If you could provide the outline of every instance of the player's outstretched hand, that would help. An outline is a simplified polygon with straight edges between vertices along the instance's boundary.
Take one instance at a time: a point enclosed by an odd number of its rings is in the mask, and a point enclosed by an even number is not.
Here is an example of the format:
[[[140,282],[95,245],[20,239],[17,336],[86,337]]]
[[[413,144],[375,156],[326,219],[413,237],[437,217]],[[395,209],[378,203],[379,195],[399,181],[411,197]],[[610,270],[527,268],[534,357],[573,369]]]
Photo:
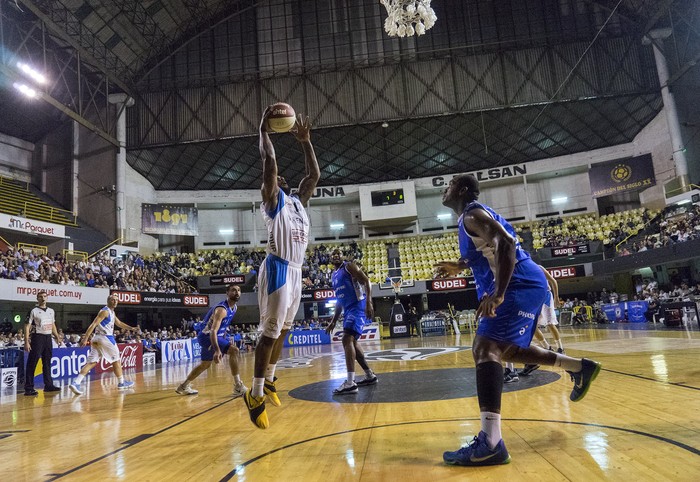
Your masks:
[[[294,127],[291,131],[299,142],[306,142],[310,141],[310,135],[311,125],[312,125],[308,116],[304,116],[298,113],[296,122]]]

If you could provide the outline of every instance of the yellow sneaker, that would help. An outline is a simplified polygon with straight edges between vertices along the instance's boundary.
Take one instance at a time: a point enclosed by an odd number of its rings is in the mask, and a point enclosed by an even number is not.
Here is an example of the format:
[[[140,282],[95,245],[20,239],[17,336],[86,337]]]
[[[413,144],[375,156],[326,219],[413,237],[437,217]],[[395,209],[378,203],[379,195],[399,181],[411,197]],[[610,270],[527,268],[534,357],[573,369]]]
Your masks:
[[[275,381],[271,382],[266,379],[264,383],[264,393],[267,398],[274,406],[279,407],[281,406],[281,402],[277,394],[275,383]]]
[[[248,409],[251,421],[259,428],[264,429],[269,428],[269,422],[266,411],[264,397],[254,397],[252,394],[252,390],[248,390],[244,395],[243,398]]]

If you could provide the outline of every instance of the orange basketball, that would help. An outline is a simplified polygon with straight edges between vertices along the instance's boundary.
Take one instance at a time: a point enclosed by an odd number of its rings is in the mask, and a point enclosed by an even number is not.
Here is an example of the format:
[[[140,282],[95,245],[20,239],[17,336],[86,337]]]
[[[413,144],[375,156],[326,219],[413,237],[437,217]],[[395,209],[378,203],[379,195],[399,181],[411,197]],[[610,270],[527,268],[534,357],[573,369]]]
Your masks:
[[[296,114],[293,108],[288,103],[278,102],[272,106],[271,111],[268,115],[267,120],[268,126],[271,131],[278,132],[287,132],[293,128],[296,120]]]

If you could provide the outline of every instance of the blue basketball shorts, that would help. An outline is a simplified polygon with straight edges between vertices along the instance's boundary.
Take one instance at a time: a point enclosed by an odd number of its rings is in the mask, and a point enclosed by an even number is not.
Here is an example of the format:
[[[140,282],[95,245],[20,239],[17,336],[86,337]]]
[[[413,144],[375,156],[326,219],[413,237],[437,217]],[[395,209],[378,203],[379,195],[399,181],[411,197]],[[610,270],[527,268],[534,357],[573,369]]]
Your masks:
[[[201,361],[213,361],[214,351],[211,344],[211,340],[209,334],[200,333],[197,337],[199,343],[201,347]],[[217,340],[220,350],[222,354],[226,354],[230,346],[230,342],[228,338],[220,336],[217,336]]]
[[[356,340],[359,340],[362,334],[363,328],[367,322],[365,310],[361,308],[352,308],[344,311],[344,317],[343,326],[344,332],[355,336]]]

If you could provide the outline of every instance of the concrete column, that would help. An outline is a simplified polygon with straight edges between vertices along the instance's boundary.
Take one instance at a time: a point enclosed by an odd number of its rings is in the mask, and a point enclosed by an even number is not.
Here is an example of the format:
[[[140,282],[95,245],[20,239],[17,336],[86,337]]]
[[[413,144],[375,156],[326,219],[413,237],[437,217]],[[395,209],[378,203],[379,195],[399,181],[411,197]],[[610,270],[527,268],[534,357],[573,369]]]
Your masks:
[[[71,180],[71,191],[72,189],[71,201],[72,211],[75,216],[79,216],[79,173],[80,141],[80,134],[79,136],[80,125],[77,121],[73,121],[73,148],[72,157]]]
[[[126,236],[126,212],[125,207],[126,167],[126,108],[134,105],[134,100],[125,94],[109,94],[109,102],[116,105],[117,113],[116,137],[120,146],[116,158],[116,183],[117,235],[122,238],[122,243],[127,241]]]
[[[676,176],[680,178],[687,179],[688,170],[687,167],[687,160],[685,154],[685,146],[683,142],[680,124],[678,118],[677,109],[674,97],[667,84],[670,76],[665,56],[658,45],[671,34],[671,29],[658,29],[650,31],[647,37],[643,38],[643,44],[652,43],[652,45],[661,91],[670,136],[672,144],[672,154],[676,169]],[[657,41],[651,43],[651,38]],[[683,185],[687,181],[682,181]]]

